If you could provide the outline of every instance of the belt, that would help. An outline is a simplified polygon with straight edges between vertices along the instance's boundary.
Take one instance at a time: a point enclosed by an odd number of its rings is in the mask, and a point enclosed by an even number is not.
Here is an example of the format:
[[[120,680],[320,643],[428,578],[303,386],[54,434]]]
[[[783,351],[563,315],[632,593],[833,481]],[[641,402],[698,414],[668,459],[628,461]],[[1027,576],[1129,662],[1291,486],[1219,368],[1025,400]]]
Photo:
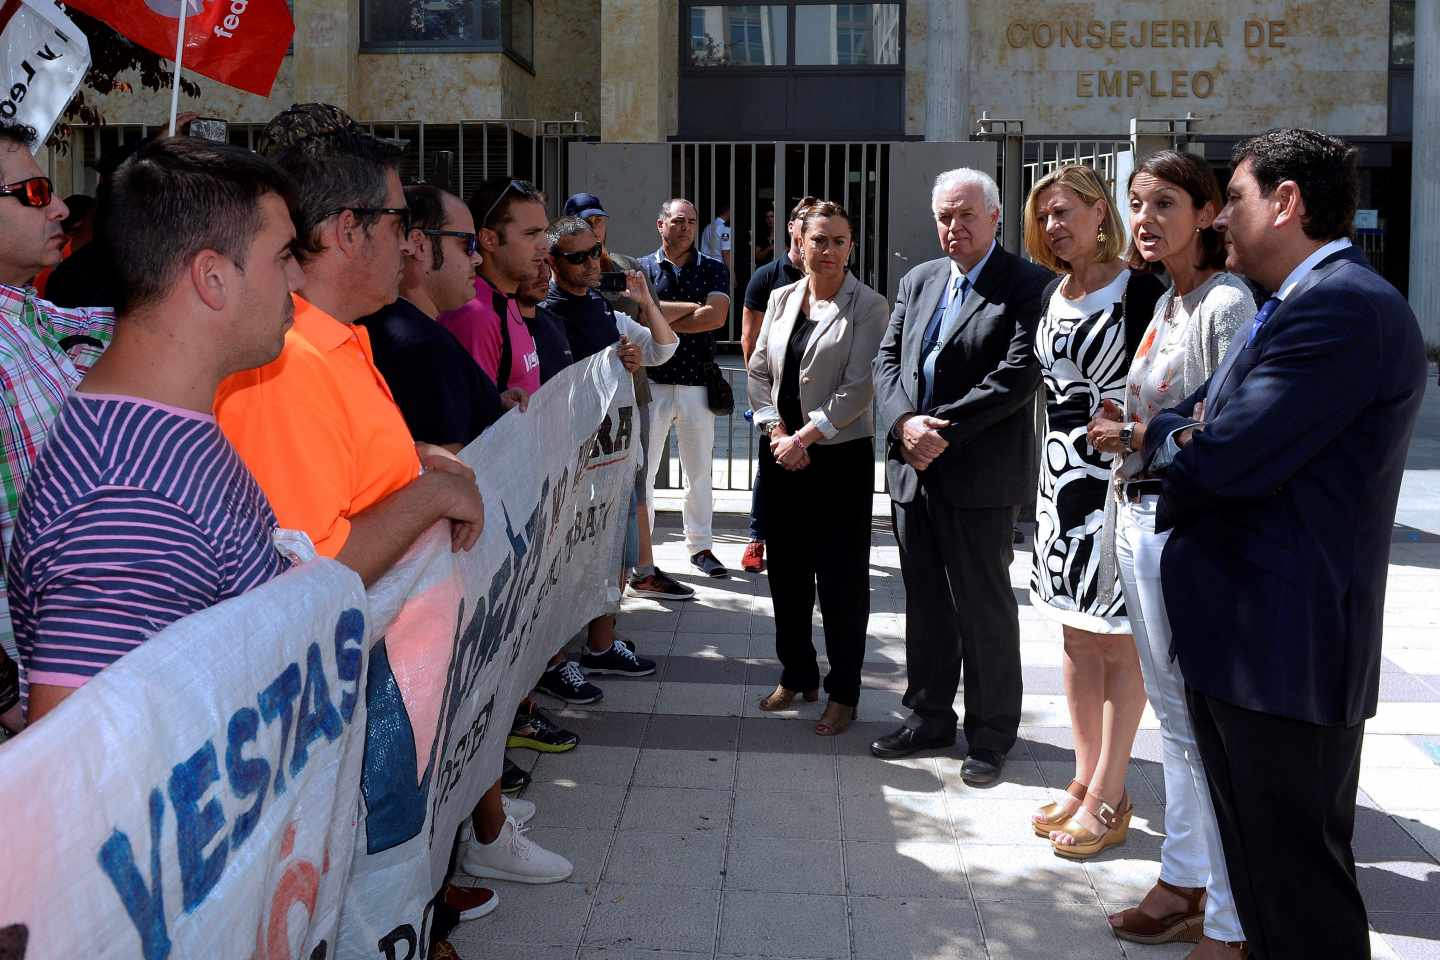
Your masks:
[[[1163,490],[1163,481],[1159,479],[1141,479],[1122,482],[1120,491],[1122,499],[1132,503],[1139,503],[1142,497],[1148,495],[1158,496]]]

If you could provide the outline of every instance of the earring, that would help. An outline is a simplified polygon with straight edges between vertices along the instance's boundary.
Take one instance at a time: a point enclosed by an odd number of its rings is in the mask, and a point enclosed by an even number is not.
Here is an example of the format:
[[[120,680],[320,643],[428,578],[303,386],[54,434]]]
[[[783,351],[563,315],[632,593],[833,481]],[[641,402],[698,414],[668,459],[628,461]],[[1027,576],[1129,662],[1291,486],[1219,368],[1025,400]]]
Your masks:
[[[1103,246],[1107,240],[1107,236],[1102,227],[1097,233],[1096,241],[1098,245]]]

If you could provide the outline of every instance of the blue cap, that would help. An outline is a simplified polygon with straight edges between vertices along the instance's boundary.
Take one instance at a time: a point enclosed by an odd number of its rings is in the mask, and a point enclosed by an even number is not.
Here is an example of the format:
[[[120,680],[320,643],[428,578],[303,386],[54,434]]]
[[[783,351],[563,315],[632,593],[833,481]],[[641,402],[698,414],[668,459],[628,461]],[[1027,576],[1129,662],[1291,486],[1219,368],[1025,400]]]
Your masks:
[[[577,193],[568,199],[563,209],[564,215],[571,215],[586,219],[594,216],[609,217],[598,197],[590,193]]]

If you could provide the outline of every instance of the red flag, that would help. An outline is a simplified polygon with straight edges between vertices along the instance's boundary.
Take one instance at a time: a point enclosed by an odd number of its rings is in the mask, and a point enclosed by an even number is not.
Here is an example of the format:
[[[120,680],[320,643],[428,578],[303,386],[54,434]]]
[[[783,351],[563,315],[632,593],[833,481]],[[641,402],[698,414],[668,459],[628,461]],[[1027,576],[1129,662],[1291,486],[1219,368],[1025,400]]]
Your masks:
[[[181,3],[188,3],[183,66],[208,78],[263,96],[269,95],[295,28],[286,0],[68,0],[68,5],[99,19],[132,41],[168,59],[174,56]]]

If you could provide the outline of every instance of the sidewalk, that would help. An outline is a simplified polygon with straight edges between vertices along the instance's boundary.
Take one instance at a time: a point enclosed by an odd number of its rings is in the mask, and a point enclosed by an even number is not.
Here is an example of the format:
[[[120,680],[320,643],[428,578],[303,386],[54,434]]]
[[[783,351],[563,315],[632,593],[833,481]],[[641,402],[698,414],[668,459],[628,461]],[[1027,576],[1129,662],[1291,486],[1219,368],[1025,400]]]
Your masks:
[[[739,573],[719,582],[691,576],[673,515],[662,515],[657,552],[661,566],[698,587],[689,603],[627,601],[620,628],[662,665],[654,677],[635,681],[600,678],[606,699],[595,706],[552,711],[582,736],[582,747],[566,755],[511,754],[533,768],[535,782],[525,795],[540,805],[531,836],[577,862],[572,881],[544,888],[498,884],[502,905],[493,916],[459,927],[451,938],[466,960],[685,960],[784,958],[855,960],[1024,960],[1183,957],[1189,946],[1145,947],[1120,942],[1108,931],[1106,912],[1135,902],[1157,877],[1164,802],[1158,730],[1147,710],[1128,784],[1137,811],[1127,843],[1084,865],[1062,861],[1028,831],[1030,811],[1069,782],[1073,759],[1060,675],[1060,632],[1028,604],[1029,544],[1018,548],[1010,574],[1020,602],[1025,693],[1021,737],[998,787],[980,791],[961,784],[963,745],[942,755],[886,763],[868,756],[868,742],[898,723],[904,682],[903,603],[897,551],[886,520],[876,519],[872,554],[870,635],[859,722],[838,739],[820,739],[811,732],[823,702],[781,716],[761,715],[754,705],[778,677],[767,579]],[[1355,845],[1376,958],[1440,958],[1440,410],[1433,386],[1413,445],[1392,552],[1380,711],[1367,727]],[[737,566],[745,538],[742,517],[717,518],[719,557]]]

